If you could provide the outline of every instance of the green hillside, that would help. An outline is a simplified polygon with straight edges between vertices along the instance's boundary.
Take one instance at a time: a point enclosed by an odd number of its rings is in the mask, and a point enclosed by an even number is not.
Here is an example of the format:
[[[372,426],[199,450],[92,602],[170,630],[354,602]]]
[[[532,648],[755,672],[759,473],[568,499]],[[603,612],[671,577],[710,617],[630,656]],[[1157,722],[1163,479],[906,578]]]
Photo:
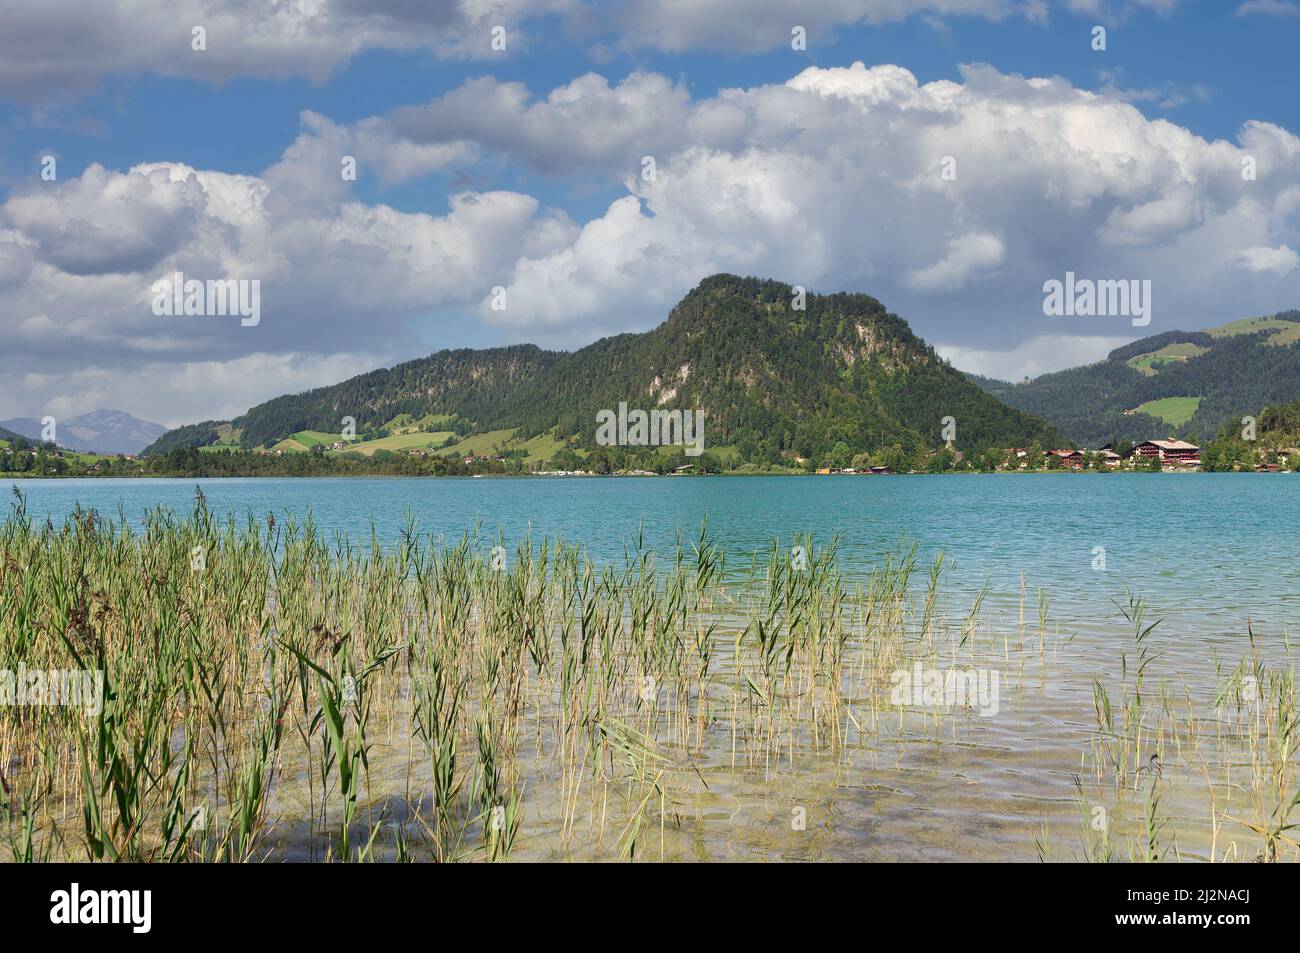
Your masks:
[[[1130,343],[1111,352],[1103,362],[1044,375],[1018,385],[971,375],[972,380],[992,395],[1018,409],[1042,417],[1079,445],[1095,447],[1108,442],[1133,441],[1177,435],[1205,440],[1229,423],[1264,406],[1300,399],[1300,309],[1265,317],[1242,319],[1211,330],[1198,332],[1171,331]]]
[[[563,450],[595,450],[596,412],[619,407],[704,410],[707,448],[734,448],[727,456],[741,461],[777,464],[797,457],[821,459],[836,450],[857,453],[897,445],[911,453],[941,447],[941,419],[955,417],[959,450],[1058,442],[1061,435],[1038,419],[1000,403],[946,363],[899,318],[873,298],[859,294],[806,295],[806,309],[794,310],[791,286],[768,280],[719,275],[704,280],[674,308],[664,323],[649,332],[605,338],[572,353],[545,351],[528,344],[495,349],[447,351],[364,374],[339,384],[267,401],[233,422],[244,449],[302,447],[302,435],[338,434],[343,416],[355,417],[359,452],[372,440],[391,439],[397,418],[421,423],[429,439],[453,431],[458,440],[443,451],[448,454],[521,454],[540,461]],[[149,452],[212,444],[222,424],[210,421],[170,432]]]
[[[1169,397],[1147,402],[1135,409],[1137,413],[1148,415],[1159,418],[1176,427],[1181,426],[1193,417],[1201,401],[1201,397]]]

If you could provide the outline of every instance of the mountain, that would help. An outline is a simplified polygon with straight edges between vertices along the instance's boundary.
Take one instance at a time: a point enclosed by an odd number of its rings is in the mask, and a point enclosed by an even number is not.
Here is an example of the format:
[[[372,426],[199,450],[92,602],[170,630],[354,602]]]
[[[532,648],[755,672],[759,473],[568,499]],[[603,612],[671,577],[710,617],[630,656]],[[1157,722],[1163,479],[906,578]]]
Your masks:
[[[39,442],[42,428],[40,421],[30,418],[14,418],[7,420],[0,421],[0,428],[8,434],[15,434],[20,435],[27,439]]]
[[[74,418],[56,421],[56,443],[66,449],[81,452],[96,452],[106,454],[138,454],[168,431],[162,425],[144,421],[122,411],[100,409]],[[42,440],[42,423],[34,418],[15,418],[0,422],[0,428],[19,434],[36,443]]]
[[[181,448],[238,444],[244,448],[305,449],[339,432],[345,415],[355,418],[357,435],[384,437],[405,421],[437,432],[440,446],[487,447],[490,434],[492,449],[546,455],[563,446],[594,449],[597,412],[626,404],[632,409],[703,409],[707,447],[750,461],[774,463],[795,456],[821,459],[833,451],[870,452],[896,444],[908,452],[941,447],[941,418],[955,417],[958,449],[1059,442],[1061,436],[1038,419],[1003,405],[942,359],[876,299],[860,294],[806,295],[804,310],[793,309],[794,288],[774,281],[715,274],[688,293],[657,329],[605,338],[574,352],[545,351],[532,345],[441,352],[329,386],[264,402],[232,422],[210,421],[173,430],[147,449],[150,454]]]
[[[988,393],[1016,408],[1043,418],[1080,446],[1090,447],[1121,440],[1136,441],[1175,435],[1208,439],[1226,424],[1257,413],[1262,407],[1300,398],[1300,309],[1264,317],[1243,319],[1205,332],[1170,331],[1136,341],[1112,351],[1102,362],[1040,376],[1019,384],[968,375]]]

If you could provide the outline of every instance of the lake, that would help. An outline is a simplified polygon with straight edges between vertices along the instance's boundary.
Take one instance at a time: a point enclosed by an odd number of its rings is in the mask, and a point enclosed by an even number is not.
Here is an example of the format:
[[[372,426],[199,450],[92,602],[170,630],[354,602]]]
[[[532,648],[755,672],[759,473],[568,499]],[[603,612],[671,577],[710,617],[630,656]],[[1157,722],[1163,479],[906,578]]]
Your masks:
[[[1248,618],[1263,632],[1279,633],[1300,619],[1300,477],[1287,474],[1049,474],[895,475],[889,476],[593,478],[453,478],[109,479],[12,481],[26,494],[31,516],[61,520],[78,505],[134,520],[156,505],[186,512],[199,486],[216,512],[311,516],[320,528],[367,542],[372,528],[385,545],[399,540],[409,513],[422,533],[455,537],[476,525],[486,546],[503,539],[508,551],[528,535],[579,544],[600,562],[620,556],[641,532],[648,547],[665,552],[680,533],[690,542],[706,517],[710,535],[734,559],[744,559],[776,538],[788,546],[794,534],[810,533],[819,545],[838,535],[842,566],[849,572],[860,572],[907,541],[917,543],[925,562],[942,550],[953,564],[949,586],[972,593],[991,581],[990,600],[1018,595],[1023,572],[1030,590],[1047,590],[1061,624],[1092,625],[1126,583],[1183,633],[1243,638]],[[1100,566],[1096,547],[1104,547],[1105,571]]]

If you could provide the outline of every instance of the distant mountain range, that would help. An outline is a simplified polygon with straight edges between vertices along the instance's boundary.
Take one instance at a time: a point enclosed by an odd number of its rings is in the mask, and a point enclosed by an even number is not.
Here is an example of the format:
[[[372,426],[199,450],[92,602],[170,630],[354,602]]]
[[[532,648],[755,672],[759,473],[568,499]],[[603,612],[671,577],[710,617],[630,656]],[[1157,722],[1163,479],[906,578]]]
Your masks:
[[[56,421],[56,444],[66,449],[81,452],[96,452],[104,454],[138,454],[166,432],[167,428],[159,424],[144,421],[122,411],[100,409],[74,418]],[[41,442],[43,428],[40,420],[32,418],[14,418],[0,421],[0,438],[11,439],[17,434],[33,442]]]
[[[1300,309],[1263,317],[1243,319],[1208,331],[1170,331],[1133,342],[1111,352],[1102,362],[1044,375],[1018,384],[971,375],[971,379],[995,397],[1020,410],[1044,418],[1079,446],[1096,447],[1109,441],[1154,439],[1174,435],[1207,441],[1226,424],[1260,412],[1263,407],[1300,398]]]
[[[337,440],[345,417],[354,417],[357,435],[377,437],[348,447],[356,450],[429,448],[434,452],[490,451],[546,459],[561,449],[595,449],[596,413],[626,404],[633,409],[702,409],[706,417],[706,449],[763,464],[898,446],[911,453],[941,447],[943,417],[955,417],[957,448],[1059,443],[1061,435],[1037,418],[1003,404],[953,368],[878,301],[864,294],[807,295],[800,310],[793,287],[769,280],[715,274],[688,293],[658,328],[603,339],[574,352],[546,351],[530,344],[484,350],[450,350],[355,377],[342,383],[268,401],[232,421],[208,421],[170,431],[146,450],[149,454],[196,447],[238,446],[247,449],[307,450]]]

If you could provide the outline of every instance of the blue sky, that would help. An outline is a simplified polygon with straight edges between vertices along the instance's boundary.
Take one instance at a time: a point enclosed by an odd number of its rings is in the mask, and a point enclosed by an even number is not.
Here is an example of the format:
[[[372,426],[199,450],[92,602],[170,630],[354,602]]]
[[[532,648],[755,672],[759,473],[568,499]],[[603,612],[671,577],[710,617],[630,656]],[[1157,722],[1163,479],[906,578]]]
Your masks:
[[[0,327],[21,365],[1,380],[0,417],[116,407],[166,423],[236,414],[253,402],[443,347],[528,341],[573,348],[604,334],[652,327],[707,269],[763,274],[822,291],[861,290],[878,296],[960,367],[1017,377],[1095,359],[1131,337],[1300,306],[1300,97],[1295,96],[1300,7],[1277,0],[1213,3],[1170,0],[837,0],[808,4],[699,0],[686,12],[672,0],[525,0],[322,2],[330,16],[287,25],[246,0],[112,0],[92,25],[73,3],[15,1],[0,20],[0,180],[0,282],[8,302]],[[140,306],[152,281],[176,268],[207,277],[261,278],[268,310],[257,329],[217,322],[162,325]],[[1156,320],[1140,331],[1121,319],[1068,323],[1042,315],[1041,284],[1070,270],[1100,278],[1153,280]],[[942,185],[924,169],[955,154],[958,181]],[[1259,160],[1260,178],[1243,187],[1233,172],[1246,155]],[[357,182],[336,182],[338,156],[360,157]],[[487,304],[493,287],[506,288],[511,309],[498,315]],[[123,376],[141,366],[164,385],[143,388]],[[654,155],[661,178],[637,181],[644,154]],[[189,50],[190,29],[205,23],[207,50]],[[791,25],[807,27],[807,51],[790,49]],[[490,29],[505,25],[508,50],[491,51]],[[58,157],[56,181],[40,179],[44,155]],[[1107,29],[1105,52],[1091,49],[1095,25]]]
[[[1234,15],[1232,2],[1182,4],[1169,13],[1138,9],[1119,21],[1057,9],[1046,24],[1015,17],[996,22],[966,16],[941,25],[918,16],[896,23],[863,23],[827,28],[810,36],[810,50],[796,54],[786,45],[761,53],[620,51],[608,59],[591,55],[591,42],[569,35],[557,14],[546,17],[540,25],[544,38],[518,54],[484,60],[441,60],[422,52],[373,51],[358,55],[325,80],[240,78],[221,83],[144,74],[107,78],[98,89],[72,100],[45,104],[9,103],[2,106],[4,190],[34,173],[41,155],[53,152],[66,163],[65,174],[77,174],[93,161],[116,169],[163,159],[253,175],[275,162],[296,135],[298,113],[308,108],[345,124],[444,94],[471,77],[491,76],[544,92],[589,69],[617,79],[638,68],[681,78],[696,97],[712,95],[721,89],[783,82],[803,66],[842,66],[855,61],[902,64],[922,81],[957,78],[960,63],[989,63],[1004,72],[1033,76],[1061,75],[1082,89],[1110,86],[1151,95],[1134,101],[1148,116],[1172,120],[1206,138],[1233,139],[1244,120],[1257,119],[1300,130],[1300,69],[1294,60],[1300,39],[1300,16]],[[411,211],[446,204],[447,176],[383,190],[363,181],[363,196]],[[551,190],[549,201],[576,201],[563,184],[537,179],[529,187]],[[1090,49],[1090,28],[1108,22],[1108,49],[1101,54]],[[515,188],[519,170],[497,171],[496,180]],[[598,210],[589,199],[585,212]]]

